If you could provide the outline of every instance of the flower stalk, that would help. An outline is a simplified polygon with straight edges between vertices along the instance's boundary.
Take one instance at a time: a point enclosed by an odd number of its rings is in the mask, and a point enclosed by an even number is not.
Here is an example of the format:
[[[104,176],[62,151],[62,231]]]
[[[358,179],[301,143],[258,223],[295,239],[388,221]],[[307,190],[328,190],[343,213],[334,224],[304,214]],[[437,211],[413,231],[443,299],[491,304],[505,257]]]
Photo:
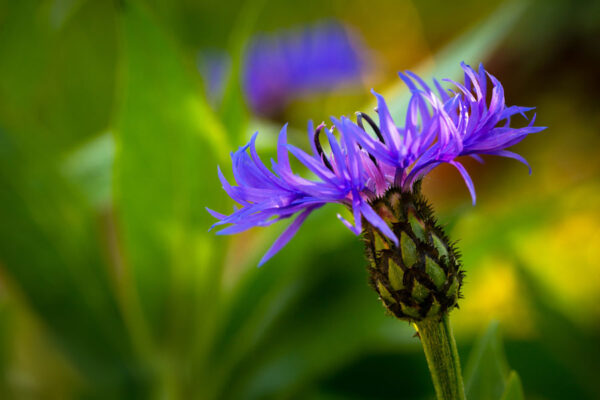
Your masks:
[[[416,184],[410,193],[393,187],[371,203],[372,207],[400,240],[398,247],[376,228],[364,220],[364,234],[365,254],[369,264],[367,268],[371,285],[390,314],[399,319],[411,322],[417,331],[422,343],[438,400],[464,400],[465,396],[458,354],[449,322],[449,312],[457,306],[464,274],[460,263],[458,251],[436,220],[433,210],[420,192],[420,184]]]
[[[425,320],[413,323],[421,340],[435,389],[436,395],[438,400],[465,400],[464,386],[462,377],[459,356],[447,313],[439,320]]]

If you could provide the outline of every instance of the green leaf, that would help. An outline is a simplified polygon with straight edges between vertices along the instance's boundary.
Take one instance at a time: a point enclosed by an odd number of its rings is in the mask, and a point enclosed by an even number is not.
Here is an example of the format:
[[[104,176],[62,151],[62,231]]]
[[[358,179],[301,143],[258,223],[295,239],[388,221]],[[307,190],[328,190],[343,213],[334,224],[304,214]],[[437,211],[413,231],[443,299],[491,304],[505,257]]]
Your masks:
[[[108,206],[112,197],[112,165],[114,160],[115,144],[112,134],[110,133],[104,133],[90,141],[85,143],[74,152],[68,155],[62,165],[61,170],[68,179],[79,187],[90,202],[94,205],[99,208]]]
[[[53,138],[47,142],[47,151],[55,153],[61,152],[85,138],[107,129],[113,108],[117,49],[116,27],[114,2],[54,0],[54,4],[29,1],[11,2],[0,35],[0,54],[8,55],[0,59],[0,75],[12,77],[0,81],[0,112],[5,128],[14,131],[27,127],[37,137],[43,133]]]
[[[502,395],[501,400],[524,400],[524,395],[522,386],[521,381],[517,373],[513,370],[511,371],[505,387],[504,393]]]
[[[216,167],[220,162],[226,163],[226,154],[232,149],[222,126],[203,98],[194,66],[186,62],[180,50],[143,5],[133,1],[123,5],[121,20],[121,36],[123,43],[119,107],[116,120],[115,138],[114,197],[119,235],[123,248],[124,266],[133,279],[133,286],[127,289],[135,302],[139,301],[143,316],[137,320],[141,332],[147,332],[151,342],[167,344],[176,360],[160,366],[170,375],[180,374],[170,363],[186,368],[180,358],[186,359],[191,356],[191,340],[201,344],[211,332],[211,314],[216,312],[215,299],[218,293],[225,241],[206,231],[215,220],[205,210],[206,206],[216,208],[223,206],[225,197],[217,178]]]
[[[0,129],[0,146],[4,151],[0,153],[0,185],[5,189],[0,191],[0,255],[3,278],[14,283],[27,307],[37,319],[50,339],[48,343],[62,351],[88,382],[91,391],[111,397],[119,393],[132,396],[140,389],[132,371],[140,368],[130,341],[130,335],[119,311],[119,304],[114,295],[114,269],[110,266],[99,236],[104,232],[102,223],[106,223],[106,216],[96,214],[73,187],[61,177],[43,142],[27,140],[27,131],[16,134]]]
[[[499,332],[499,326],[497,322],[491,322],[483,336],[478,340],[471,353],[464,372],[465,382],[465,391],[467,398],[482,400],[498,400],[502,394],[505,388],[505,383],[508,377],[509,369],[504,353]]]

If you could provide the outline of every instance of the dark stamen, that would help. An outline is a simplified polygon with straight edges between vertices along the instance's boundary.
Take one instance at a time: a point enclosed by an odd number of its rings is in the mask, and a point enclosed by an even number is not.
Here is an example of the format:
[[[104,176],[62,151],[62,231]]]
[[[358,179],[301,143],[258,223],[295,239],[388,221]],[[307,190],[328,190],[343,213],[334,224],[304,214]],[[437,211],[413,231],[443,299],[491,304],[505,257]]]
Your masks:
[[[324,152],[319,139],[319,135],[322,130],[325,126],[324,124],[320,124],[315,131],[314,137],[314,141],[317,151],[326,167],[333,172],[333,168],[328,159],[324,153]]]
[[[380,141],[385,145],[385,141],[378,126],[368,114],[361,112],[356,112],[357,123],[360,127],[361,129],[365,130],[362,120],[364,118],[370,126],[377,136]]]
[[[357,125],[366,132],[364,125],[362,121],[363,117],[366,120],[382,143],[385,143],[381,133],[379,129],[373,120],[366,114],[362,112],[356,112]],[[377,160],[372,154],[368,153],[370,158],[377,167],[378,165]]]

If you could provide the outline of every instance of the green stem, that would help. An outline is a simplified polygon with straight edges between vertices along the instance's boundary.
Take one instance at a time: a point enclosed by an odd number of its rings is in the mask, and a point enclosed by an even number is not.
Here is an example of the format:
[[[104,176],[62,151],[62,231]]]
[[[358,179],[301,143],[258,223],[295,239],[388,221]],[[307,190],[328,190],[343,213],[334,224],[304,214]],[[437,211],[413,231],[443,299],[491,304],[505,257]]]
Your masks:
[[[446,313],[441,321],[433,320],[425,320],[414,324],[419,334],[430,371],[438,400],[465,400],[464,386],[461,373],[460,362],[455,342],[450,325],[448,316]]]

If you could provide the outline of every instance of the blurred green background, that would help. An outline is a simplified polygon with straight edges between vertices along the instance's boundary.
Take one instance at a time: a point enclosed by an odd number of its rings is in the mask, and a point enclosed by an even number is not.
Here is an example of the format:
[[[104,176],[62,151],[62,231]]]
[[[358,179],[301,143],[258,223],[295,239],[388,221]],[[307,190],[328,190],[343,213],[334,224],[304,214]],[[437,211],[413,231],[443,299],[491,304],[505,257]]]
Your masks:
[[[217,180],[217,163],[230,177],[229,154],[258,130],[262,154],[273,155],[275,134],[283,123],[290,121],[290,140],[304,147],[306,121],[373,109],[370,87],[386,94],[400,121],[407,95],[395,72],[411,68],[427,78],[460,77],[459,61],[483,65],[504,83],[508,105],[537,106],[539,125],[550,127],[515,147],[532,165],[534,175],[512,160],[488,158],[483,166],[466,161],[477,188],[478,203],[474,208],[461,178],[451,168],[439,167],[424,181],[424,189],[461,250],[467,274],[462,305],[451,317],[467,376],[479,367],[477,339],[493,319],[500,323],[504,345],[491,368],[507,374],[507,364],[520,373],[527,399],[599,399],[600,395],[600,105],[600,1],[462,2],[433,1],[262,1],[72,0],[22,1],[0,0],[0,398],[5,399],[390,399],[429,399],[434,395],[421,347],[411,328],[388,317],[368,284],[360,242],[334,218],[339,207],[329,206],[310,217],[294,240],[260,270],[255,265],[285,224],[225,238],[206,231],[214,221],[203,207],[225,212],[233,207]],[[255,34],[308,26],[323,20],[341,21],[362,39],[371,66],[353,90],[320,92],[290,101],[275,114],[256,116],[243,95],[244,53]],[[205,50],[219,50],[231,58],[221,100],[216,104],[205,96],[210,83],[198,70],[198,56]]]

